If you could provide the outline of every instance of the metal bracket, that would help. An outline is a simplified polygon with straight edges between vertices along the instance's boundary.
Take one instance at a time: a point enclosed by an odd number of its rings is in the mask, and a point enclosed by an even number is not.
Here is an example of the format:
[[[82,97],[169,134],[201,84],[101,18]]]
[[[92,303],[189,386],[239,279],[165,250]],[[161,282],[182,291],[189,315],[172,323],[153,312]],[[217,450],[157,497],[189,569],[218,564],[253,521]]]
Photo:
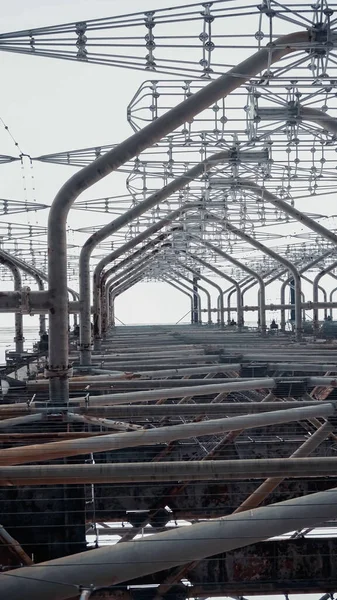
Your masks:
[[[30,301],[30,296],[31,288],[27,287],[23,287],[21,291],[21,310],[22,314],[31,314],[32,309]]]
[[[44,377],[48,379],[54,378],[57,377],[67,377],[69,378],[73,376],[73,369],[72,365],[68,365],[68,367],[64,368],[56,368],[50,369],[48,365],[46,365],[46,367],[44,371]]]

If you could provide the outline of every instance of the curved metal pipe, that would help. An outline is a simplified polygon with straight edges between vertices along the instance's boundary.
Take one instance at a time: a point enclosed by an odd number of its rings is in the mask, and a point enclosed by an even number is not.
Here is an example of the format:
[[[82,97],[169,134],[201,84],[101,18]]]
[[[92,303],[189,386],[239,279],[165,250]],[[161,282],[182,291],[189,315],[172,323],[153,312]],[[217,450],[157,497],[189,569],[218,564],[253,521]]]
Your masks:
[[[325,268],[319,273],[315,276],[313,283],[313,303],[318,302],[318,285],[320,280],[323,276],[327,274],[333,269],[337,267],[337,260],[330,265]],[[317,335],[319,327],[318,312],[318,308],[314,307],[313,312],[313,322],[314,334]]]
[[[96,331],[96,338],[94,335],[94,345],[95,349],[99,348],[101,338],[102,330],[102,311],[101,304],[107,305],[108,301],[108,297],[110,286],[117,281],[122,280],[130,276],[135,272],[141,270],[153,257],[155,251],[151,254],[141,258],[137,261],[128,266],[123,270],[110,279],[106,280],[106,281],[101,294],[100,293],[101,302],[98,302],[96,309],[96,312],[94,312],[94,331]],[[102,302],[104,297],[104,303]],[[82,359],[80,353],[80,357],[82,361]],[[104,319],[106,318],[104,314]]]
[[[207,283],[207,284],[216,289],[220,293],[222,293],[222,290],[220,286],[208,278],[202,273],[195,269],[190,266],[184,264],[177,260],[177,263],[181,265],[182,268],[184,268]],[[207,298],[209,299],[208,310],[208,324],[212,325],[212,315],[211,298],[209,292],[204,288],[202,288],[199,283],[198,286],[202,289],[207,293]],[[195,261],[196,259],[198,263],[202,260],[191,254],[185,253],[190,255]],[[205,260],[201,264],[207,265],[207,267],[212,269]]]
[[[44,286],[43,279],[48,279],[44,274],[21,259],[18,258],[1,249],[0,251],[0,255],[5,258],[9,261],[19,269],[26,273],[34,278],[40,291],[44,291]],[[45,314],[39,314],[39,334],[40,336],[46,332],[46,319]]]
[[[303,273],[317,264],[322,260],[331,254],[334,250],[333,247],[332,249],[313,259],[303,267],[299,269],[299,272],[303,277]],[[283,283],[281,287],[280,300],[281,304],[285,304],[285,290],[287,285],[288,285],[292,278],[288,277]],[[285,309],[281,309],[281,330],[283,330],[285,323]],[[326,296],[325,299],[326,301]]]
[[[242,325],[243,317],[242,307],[240,303],[239,296],[241,298],[239,285],[230,277],[212,265],[208,262],[193,254],[187,251],[185,255],[189,256],[202,265],[221,277],[222,277],[236,286],[238,296],[237,313],[237,317],[239,328],[240,330]],[[214,282],[212,282],[213,287],[215,287],[219,292],[220,303],[218,309],[218,323],[220,323],[221,327],[224,327],[224,313],[223,292],[222,288]]]
[[[177,282],[176,283],[164,277],[163,279],[166,283],[170,285],[180,292],[187,296],[188,296],[189,299],[191,304],[191,324],[195,323],[194,322],[193,317],[193,312],[194,307],[193,302],[193,295],[191,295],[183,289],[178,285],[178,280],[173,280]]]
[[[110,263],[117,259],[127,251],[132,249],[140,243],[146,240],[153,234],[162,229],[184,213],[184,212],[193,208],[198,208],[201,203],[190,203],[171,212],[165,217],[152,225],[119,248],[109,254],[99,261],[94,270],[93,279],[93,284],[94,294],[98,294],[97,304],[98,306],[99,298],[101,274],[104,268]],[[91,340],[90,319],[88,320],[87,310],[82,313],[81,328],[82,336],[81,338],[83,347],[82,352],[82,359],[86,364],[90,364],[91,356]]]
[[[22,288],[22,281],[20,271],[11,259],[12,258],[1,250],[0,249],[0,264],[2,264],[10,270],[13,276],[14,282],[14,290],[20,292]],[[23,353],[24,351],[23,321],[23,316],[21,311],[19,312],[15,312],[15,335],[14,339],[15,345],[15,351],[18,353]]]
[[[193,284],[189,279],[178,270],[178,264],[176,264],[177,269],[171,266],[171,271],[176,274],[180,278],[185,280],[188,284],[192,286],[192,293],[197,297],[198,301],[198,310],[197,308],[198,316],[198,321],[201,325],[202,321],[202,314],[201,312],[202,308],[201,297],[199,293],[194,289]],[[202,290],[206,294],[207,307],[208,323],[210,324],[212,323],[211,310],[211,297],[209,291],[198,283],[198,289]],[[179,284],[187,289],[191,289],[185,285],[179,280]],[[194,274],[197,274],[198,277],[200,274],[194,271]]]
[[[266,329],[265,306],[265,287],[263,279],[258,273],[237,259],[205,240],[199,240],[203,245],[211,250],[216,254],[224,258],[256,279],[260,287],[260,297],[259,304],[260,308],[259,312],[260,320],[260,326],[262,334],[264,334]],[[244,322],[242,306],[243,302],[243,295],[241,291],[240,283],[236,282],[232,280],[235,288],[240,296],[240,301],[238,300],[237,306],[241,305],[241,315],[239,315],[239,309],[237,319],[239,324],[243,325]],[[195,239],[196,239],[196,236],[189,236]]]
[[[93,303],[94,325],[94,339],[99,339],[102,333],[104,333],[106,329],[106,295],[104,294],[104,290],[108,277],[117,271],[131,263],[137,258],[142,256],[149,250],[156,247],[159,243],[163,242],[168,237],[169,233],[161,233],[157,238],[151,240],[141,248],[137,250],[127,257],[105,271],[100,278],[99,285],[95,290],[95,285],[93,292]],[[95,316],[101,312],[101,323],[102,331],[99,331],[99,319]]]
[[[109,305],[110,321],[110,325],[114,325],[114,302],[117,297],[142,280],[142,275],[137,275],[120,285],[116,287],[112,287],[111,292],[109,296]]]
[[[240,230],[227,221],[221,219],[212,213],[207,213],[224,228],[232,232],[240,238],[248,242],[252,246],[271,257],[278,262],[286,267],[293,275],[296,287],[295,302],[295,335],[300,340],[302,333],[301,296],[301,283],[300,276],[295,266],[285,258],[279,255],[273,250],[265,246],[260,242],[250,236],[246,233]]]
[[[336,287],[330,292],[329,297],[329,302],[332,303],[333,301],[333,296],[337,290],[337,287]],[[332,320],[333,318],[333,308],[330,308],[330,316]]]

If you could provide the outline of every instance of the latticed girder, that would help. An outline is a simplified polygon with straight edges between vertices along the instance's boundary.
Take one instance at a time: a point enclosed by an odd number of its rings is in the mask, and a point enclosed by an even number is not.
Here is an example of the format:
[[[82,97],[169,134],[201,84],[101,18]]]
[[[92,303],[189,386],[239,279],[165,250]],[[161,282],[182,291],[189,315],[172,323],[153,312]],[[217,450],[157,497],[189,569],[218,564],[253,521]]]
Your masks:
[[[0,199],[0,215],[15,214],[28,212],[33,211],[43,210],[49,208],[48,205],[41,204],[41,203],[25,201],[26,200]]]
[[[237,0],[216,0],[212,2],[193,4],[90,20],[5,33],[0,35],[0,49],[7,52],[134,69],[165,73],[181,76],[208,78],[222,73],[236,64],[238,53],[244,58],[268,43],[274,43],[284,32],[285,21],[290,31],[310,30],[307,44],[299,43],[297,52],[272,70],[268,69],[262,79],[280,77],[295,67],[300,74],[307,73],[308,62],[311,74],[315,77],[325,76],[327,72],[335,72],[334,55],[335,42],[333,10],[322,0],[311,6],[305,3],[296,3],[291,0],[285,5],[272,0],[265,0],[257,6],[247,0],[243,0],[238,7]],[[242,27],[242,20],[246,17],[251,22],[251,30],[246,32]]]

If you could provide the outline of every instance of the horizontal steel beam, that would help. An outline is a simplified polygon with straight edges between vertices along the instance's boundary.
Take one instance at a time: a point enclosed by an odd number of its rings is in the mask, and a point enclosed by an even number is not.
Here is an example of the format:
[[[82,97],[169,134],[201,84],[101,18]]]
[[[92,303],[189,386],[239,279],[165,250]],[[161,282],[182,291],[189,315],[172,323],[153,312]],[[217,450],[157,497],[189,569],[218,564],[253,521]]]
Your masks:
[[[297,478],[324,477],[336,477],[337,471],[337,458],[333,457],[313,458],[287,458],[205,461],[136,462],[138,463],[48,465],[16,466],[0,467],[0,485],[20,486],[66,484],[67,485],[113,483],[129,483],[158,481],[169,482],[175,481],[236,480],[259,479],[271,477]]]
[[[317,405],[257,414],[237,416],[223,419],[216,419],[157,428],[146,430],[113,434],[84,439],[48,443],[41,445],[24,446],[2,449],[0,456],[0,465],[11,465],[45,461],[54,459],[115,450],[120,450],[121,448],[136,447],[166,443],[178,440],[210,435],[238,430],[269,426],[282,423],[286,423],[308,419],[315,417],[329,417],[336,413],[335,404],[327,403]]]

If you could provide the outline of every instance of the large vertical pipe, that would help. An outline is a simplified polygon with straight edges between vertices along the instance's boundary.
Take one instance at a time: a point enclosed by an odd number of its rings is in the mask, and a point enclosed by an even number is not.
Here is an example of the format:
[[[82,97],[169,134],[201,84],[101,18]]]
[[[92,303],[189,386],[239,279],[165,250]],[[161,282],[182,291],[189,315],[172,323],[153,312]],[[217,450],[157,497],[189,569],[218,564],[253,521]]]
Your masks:
[[[197,312],[197,321],[193,321],[196,323],[202,324],[202,316],[201,312],[202,306],[199,290],[203,291],[206,297],[207,307],[207,315],[209,325],[212,321],[211,314],[211,297],[209,291],[199,283],[199,273],[193,274],[192,281],[185,276],[179,269],[180,265],[176,264],[175,268],[171,266],[171,271],[180,279],[184,279],[189,286],[192,285],[192,290],[193,296],[197,298],[197,310],[195,310],[195,303],[194,306],[194,311]],[[178,282],[182,285],[182,282]],[[197,282],[194,281],[197,279]],[[194,284],[197,283],[197,285]]]
[[[206,294],[207,300],[208,325],[212,325],[212,307],[211,296],[208,290],[200,285],[200,280],[202,280],[209,285],[217,288],[218,286],[203,274],[197,269],[186,265],[177,260],[176,262],[178,267],[180,266],[183,269],[185,269],[191,273],[193,277],[198,277],[198,288],[202,290]]]
[[[198,293],[198,283],[199,279],[198,276],[193,276],[192,284],[193,286],[193,306],[192,323],[199,324],[197,323],[201,322],[201,316],[199,320],[199,314],[201,310],[201,305],[200,296]]]
[[[202,322],[201,314],[201,310],[202,306],[201,299],[199,292],[199,286],[195,286],[195,281],[196,277],[193,277],[192,281],[184,277],[184,280],[191,285],[187,285],[177,278],[177,279],[172,276],[173,270],[168,275],[170,279],[166,281],[174,281],[176,285],[186,290],[191,293],[192,303],[192,309],[191,324],[197,324]],[[177,277],[183,277],[177,270]],[[201,289],[204,291],[204,289],[200,288]]]
[[[94,346],[95,350],[99,349],[102,331],[102,300],[105,300],[104,304],[106,305],[107,301],[107,289],[118,280],[123,281],[137,271],[142,271],[143,267],[145,267],[153,257],[154,253],[149,254],[149,255],[141,257],[139,260],[132,263],[112,278],[107,280],[102,293],[100,293],[100,297],[96,306],[96,310],[94,313]],[[85,365],[86,353],[81,349],[80,355],[81,363]],[[91,361],[91,352],[89,352],[90,359]],[[99,288],[102,289],[102,284]]]

